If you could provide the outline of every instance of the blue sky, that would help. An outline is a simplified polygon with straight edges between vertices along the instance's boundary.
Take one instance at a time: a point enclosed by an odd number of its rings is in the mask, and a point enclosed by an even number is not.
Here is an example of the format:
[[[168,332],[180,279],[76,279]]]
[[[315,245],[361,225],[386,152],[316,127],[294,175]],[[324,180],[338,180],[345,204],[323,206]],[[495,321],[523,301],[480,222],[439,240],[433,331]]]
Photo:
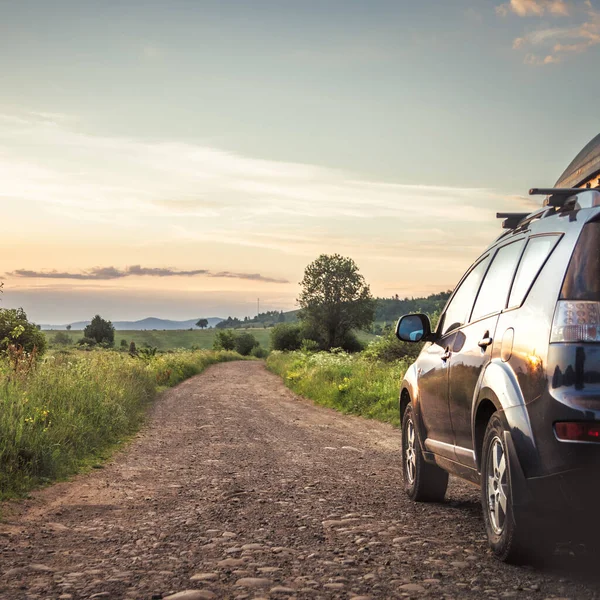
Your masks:
[[[0,244],[0,272],[5,274],[4,306],[22,304],[37,321],[73,321],[99,311],[114,319],[152,315],[173,317],[252,314],[257,295],[265,308],[293,308],[303,267],[323,251],[353,256],[377,295],[417,294],[449,288],[499,230],[493,212],[535,206],[524,196],[529,187],[553,184],[572,157],[600,128],[597,101],[600,83],[595,75],[600,43],[600,8],[594,2],[558,0],[465,1],[306,1],[36,2],[0,2],[0,169],[4,183],[0,190],[9,232]],[[127,276],[104,278],[92,275],[110,267]],[[170,275],[158,275],[150,269],[170,269]],[[147,270],[131,272],[126,270],[137,264]]]

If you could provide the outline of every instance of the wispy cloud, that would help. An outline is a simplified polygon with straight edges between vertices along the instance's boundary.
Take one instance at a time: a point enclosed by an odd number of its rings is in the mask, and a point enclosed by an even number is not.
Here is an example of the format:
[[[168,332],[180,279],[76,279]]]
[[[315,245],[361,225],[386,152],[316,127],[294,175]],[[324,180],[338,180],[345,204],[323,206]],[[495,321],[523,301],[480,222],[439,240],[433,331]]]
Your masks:
[[[600,13],[594,9],[590,1],[567,4],[561,0],[557,1],[523,0],[511,0],[511,2],[497,7],[498,14],[505,16],[512,12],[521,16],[543,16],[547,14],[559,17],[571,17],[568,25],[561,27],[543,27],[529,32],[522,36],[515,39],[513,43],[513,48],[524,53],[523,63],[535,66],[551,65],[562,62],[567,56],[585,52],[600,43]]]
[[[507,16],[510,12],[522,17],[533,16],[543,16],[547,14],[555,16],[569,16],[569,5],[563,0],[509,0],[511,1],[496,7],[496,12],[502,16]]]
[[[272,283],[289,283],[286,279],[268,277],[254,273],[239,273],[226,271],[220,272],[212,272],[206,269],[186,270],[180,270],[169,268],[151,268],[135,265],[124,269],[112,267],[96,267],[79,272],[62,272],[54,270],[43,271],[20,269],[7,273],[7,277],[15,277],[37,279],[48,279],[94,281],[106,281],[135,276],[168,277],[188,277],[200,275],[217,278],[230,278]]]

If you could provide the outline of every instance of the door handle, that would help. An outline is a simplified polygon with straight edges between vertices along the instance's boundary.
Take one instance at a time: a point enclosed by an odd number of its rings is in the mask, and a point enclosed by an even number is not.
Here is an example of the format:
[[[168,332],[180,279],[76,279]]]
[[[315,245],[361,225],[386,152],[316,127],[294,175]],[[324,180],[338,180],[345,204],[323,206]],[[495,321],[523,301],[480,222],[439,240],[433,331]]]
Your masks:
[[[478,346],[483,350],[484,350],[493,343],[493,339],[488,335],[482,339],[478,342]]]
[[[441,356],[441,360],[445,362],[450,358],[452,353],[451,352],[448,347],[447,349],[446,347],[445,353]]]

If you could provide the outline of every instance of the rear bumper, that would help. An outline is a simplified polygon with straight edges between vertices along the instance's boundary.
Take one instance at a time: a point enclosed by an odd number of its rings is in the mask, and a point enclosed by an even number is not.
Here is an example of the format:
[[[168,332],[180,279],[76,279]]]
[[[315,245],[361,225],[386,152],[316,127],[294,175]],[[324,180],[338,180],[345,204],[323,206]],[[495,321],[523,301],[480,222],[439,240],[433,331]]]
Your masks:
[[[576,468],[550,475],[532,478],[526,480],[529,493],[529,501],[523,506],[544,512],[551,512],[567,510],[585,513],[589,511],[597,517],[598,498],[600,497],[600,468],[593,469],[587,468]]]

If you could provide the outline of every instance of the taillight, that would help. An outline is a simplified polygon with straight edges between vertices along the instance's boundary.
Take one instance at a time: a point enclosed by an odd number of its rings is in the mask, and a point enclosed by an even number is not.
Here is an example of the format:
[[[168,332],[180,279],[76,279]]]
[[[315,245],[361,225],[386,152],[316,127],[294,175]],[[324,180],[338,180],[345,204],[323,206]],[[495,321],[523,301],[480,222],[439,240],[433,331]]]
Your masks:
[[[590,301],[559,301],[557,304],[553,322],[550,342],[593,342],[600,341],[600,302]]]
[[[556,436],[559,440],[566,441],[595,442],[600,442],[600,422],[556,422],[555,427]]]

